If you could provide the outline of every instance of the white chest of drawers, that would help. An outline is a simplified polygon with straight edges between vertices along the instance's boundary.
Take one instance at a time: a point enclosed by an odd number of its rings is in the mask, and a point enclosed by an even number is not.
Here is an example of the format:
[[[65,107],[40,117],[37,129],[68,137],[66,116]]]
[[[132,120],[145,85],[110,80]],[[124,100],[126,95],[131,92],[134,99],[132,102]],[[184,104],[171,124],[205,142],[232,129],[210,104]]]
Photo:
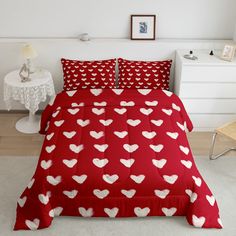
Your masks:
[[[223,61],[219,58],[221,52],[217,51],[215,52],[215,56],[210,56],[208,51],[202,50],[194,51],[194,54],[199,57],[197,61],[186,60],[183,56],[189,52],[180,50],[176,52],[175,82],[174,91],[181,99],[194,124],[195,130],[202,131],[206,131],[211,130],[225,123],[236,119],[236,59],[232,62]]]

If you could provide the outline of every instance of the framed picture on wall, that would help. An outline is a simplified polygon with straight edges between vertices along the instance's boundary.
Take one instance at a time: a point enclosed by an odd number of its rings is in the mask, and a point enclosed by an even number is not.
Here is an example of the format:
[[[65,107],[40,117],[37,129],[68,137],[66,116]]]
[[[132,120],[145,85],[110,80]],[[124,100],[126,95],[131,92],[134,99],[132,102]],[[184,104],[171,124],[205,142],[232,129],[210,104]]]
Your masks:
[[[234,45],[225,45],[225,46],[222,53],[221,59],[228,61],[232,61],[234,57],[236,48]]]
[[[156,15],[131,15],[131,40],[155,40],[156,35]]]

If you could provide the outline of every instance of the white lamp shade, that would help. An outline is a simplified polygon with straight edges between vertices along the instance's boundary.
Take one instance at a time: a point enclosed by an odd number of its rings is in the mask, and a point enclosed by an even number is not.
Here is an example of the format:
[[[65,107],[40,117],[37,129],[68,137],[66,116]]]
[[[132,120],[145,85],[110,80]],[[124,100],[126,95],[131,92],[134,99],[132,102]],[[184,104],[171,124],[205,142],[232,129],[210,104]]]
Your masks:
[[[32,59],[38,56],[37,52],[33,47],[32,45],[28,44],[29,45],[25,45],[22,49],[23,56],[27,59]]]

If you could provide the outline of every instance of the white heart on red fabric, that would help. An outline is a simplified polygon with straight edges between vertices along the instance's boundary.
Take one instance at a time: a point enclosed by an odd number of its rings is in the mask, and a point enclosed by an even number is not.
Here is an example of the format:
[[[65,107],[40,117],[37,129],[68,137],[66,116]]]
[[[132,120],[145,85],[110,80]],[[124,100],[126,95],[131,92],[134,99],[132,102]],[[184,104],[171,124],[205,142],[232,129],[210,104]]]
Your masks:
[[[200,217],[195,216],[197,215],[192,215],[192,222],[195,227],[197,227],[202,228],[204,224],[206,219],[204,219],[206,218],[202,216]]]
[[[147,95],[153,90],[149,89],[138,89],[138,92],[143,95]]]
[[[130,177],[135,183],[140,184],[142,183],[145,178],[145,175],[131,175]]]
[[[114,111],[119,114],[122,115],[128,110],[125,108],[120,108],[122,109],[115,108]]]
[[[152,122],[155,126],[159,127],[163,124],[163,120],[151,120],[151,124]]]
[[[185,131],[185,126],[181,124],[178,122],[176,122],[176,123],[181,130],[184,131]]]
[[[150,132],[146,131],[142,131],[142,134],[145,138],[150,139],[154,138],[156,136],[156,132],[154,131]]]
[[[112,184],[116,182],[118,180],[119,176],[115,174],[111,175],[107,174],[103,174],[102,178],[103,178],[104,181],[110,184]]]
[[[76,133],[76,131],[73,131],[69,132],[63,132],[63,134],[66,138],[70,139],[74,137]]]
[[[186,155],[190,154],[189,153],[189,149],[190,148],[186,147],[180,145],[179,147],[182,152]]]
[[[81,110],[79,108],[76,108],[72,109],[68,109],[68,112],[72,115],[78,114],[77,113]]]
[[[40,162],[40,166],[45,170],[49,169],[52,165],[52,160],[47,160],[49,161],[43,160]]]
[[[135,213],[137,217],[146,217],[150,212],[150,208],[146,207],[145,208],[135,207],[134,209],[134,213]]]
[[[144,103],[148,106],[157,106],[158,105],[158,101],[151,101],[153,102],[149,101],[147,101]]]
[[[54,122],[55,126],[60,127],[64,122],[64,120],[58,120],[60,121],[56,121]]]
[[[185,190],[186,194],[190,197],[190,202],[193,203],[196,201],[198,196],[197,193],[196,193],[189,189],[187,189]]]
[[[112,119],[105,120],[102,119],[98,121],[105,126],[109,126],[113,121]]]
[[[127,131],[117,132],[119,131],[114,131],[114,134],[118,137],[122,139],[123,138],[127,136],[128,132]]]
[[[68,91],[66,92],[69,97],[75,96],[73,95],[78,91],[75,90],[73,91]]]
[[[169,116],[172,114],[172,110],[170,109],[162,109],[163,112]]]
[[[94,189],[93,191],[94,195],[100,199],[103,199],[108,196],[109,192],[110,191],[106,189],[104,190]]]
[[[152,159],[152,162],[154,166],[160,169],[164,167],[167,162],[167,160],[165,159],[155,160],[157,159]]]
[[[105,159],[94,158],[93,160],[93,164],[99,168],[102,168],[109,162],[108,159],[103,158]]]
[[[72,178],[74,180],[79,184],[83,184],[87,178],[87,175],[83,174],[85,175],[79,175],[81,176],[75,175],[73,175]]]
[[[77,190],[73,190],[69,191],[65,190],[64,192],[63,190],[63,194],[67,196],[68,198],[73,199],[77,196],[78,192]]]
[[[49,216],[51,217],[60,216],[63,210],[63,208],[61,207],[57,207],[55,208],[50,210],[49,212]]]
[[[96,108],[92,108],[92,112],[97,115],[100,115],[104,113],[105,111],[105,109],[103,108],[100,109]]]
[[[170,184],[174,184],[178,178],[178,175],[163,175],[163,177],[166,182]]]
[[[182,109],[174,103],[172,103],[172,108],[176,110],[176,111],[180,111]]]
[[[54,118],[59,114],[60,110],[55,111],[52,115],[53,118],[54,116]]]
[[[62,180],[61,176],[57,176],[55,177],[51,176],[47,176],[46,178],[48,182],[49,183],[54,186],[58,185]]]
[[[167,135],[173,139],[177,139],[179,135],[177,132],[166,132]]]
[[[132,101],[127,102],[125,101],[121,101],[120,104],[120,106],[135,106],[135,103]]]
[[[181,160],[181,162],[186,168],[191,169],[192,166],[192,162],[191,161]]]
[[[50,145],[52,146],[46,146],[45,150],[46,150],[47,153],[51,153],[56,147],[55,145]]]
[[[94,106],[106,106],[107,104],[105,101],[103,102],[94,102]]]
[[[54,133],[50,133],[52,134],[48,134],[46,137],[47,140],[50,141],[54,135]]]
[[[206,195],[206,198],[210,205],[213,206],[214,206],[215,202],[215,199],[213,195],[212,196]]]
[[[115,207],[111,209],[107,208],[104,208],[104,212],[111,218],[117,217],[116,216],[118,213],[119,209]]]
[[[81,126],[82,127],[84,127],[90,124],[90,120],[86,120],[78,119],[77,122],[77,124]]]
[[[131,198],[135,195],[136,191],[137,190],[133,189],[127,190],[123,189],[122,188],[121,193],[127,197],[127,198]]]
[[[151,145],[153,144],[149,145],[152,150],[156,152],[161,152],[163,150],[164,146],[162,144],[156,145]]]
[[[102,131],[98,132],[94,131],[90,131],[90,136],[96,139],[99,139],[104,136],[104,132]]]
[[[167,217],[172,216],[176,213],[177,209],[178,208],[173,207],[171,208],[162,208],[162,212],[166,215],[164,216],[169,216]]]
[[[142,108],[140,108],[140,112],[145,115],[150,115],[153,111],[153,109],[149,108],[148,109]]]
[[[127,152],[132,153],[136,151],[139,147],[137,144],[129,145],[131,144],[124,144],[123,147]]]
[[[125,167],[129,168],[134,164],[135,160],[133,159],[120,159],[120,161]]]
[[[170,190],[166,189],[162,190],[154,190],[155,195],[162,199],[165,199],[170,192]]]
[[[18,199],[18,201],[17,201],[19,205],[21,208],[24,207],[25,203],[26,203],[27,197],[25,196],[23,197]]]
[[[193,179],[196,185],[199,187],[201,186],[202,182],[201,178],[199,177],[192,176]]]
[[[35,181],[34,177],[33,179],[30,179],[32,180],[28,183],[27,188],[30,189],[31,189]]]
[[[37,218],[33,219],[32,221],[30,220],[25,220],[25,223],[27,227],[31,230],[37,230],[39,226],[40,222],[41,221]]]
[[[127,122],[128,124],[134,127],[140,124],[141,122],[141,121],[137,119],[137,120],[128,119]]]
[[[71,151],[78,154],[79,153],[83,150],[84,147],[82,143],[81,145],[70,144],[69,147]]]
[[[77,159],[74,159],[70,160],[64,159],[63,162],[68,168],[73,168],[77,163]]]
[[[49,201],[49,199],[48,195],[40,194],[39,193],[38,198],[39,200],[42,204],[47,205]]]
[[[104,90],[100,89],[90,89],[90,92],[95,96],[99,96],[102,92]]]
[[[100,145],[98,144],[94,144],[94,147],[100,152],[106,152],[104,151],[108,148],[108,144],[104,144]]]
[[[93,208],[90,208],[86,209],[83,207],[79,207],[78,210],[82,217],[92,217],[94,213],[93,210]]]
[[[161,90],[169,97],[173,95],[173,93],[172,92],[165,90]]]
[[[121,95],[121,93],[125,90],[121,89],[112,89],[113,92],[117,95]]]

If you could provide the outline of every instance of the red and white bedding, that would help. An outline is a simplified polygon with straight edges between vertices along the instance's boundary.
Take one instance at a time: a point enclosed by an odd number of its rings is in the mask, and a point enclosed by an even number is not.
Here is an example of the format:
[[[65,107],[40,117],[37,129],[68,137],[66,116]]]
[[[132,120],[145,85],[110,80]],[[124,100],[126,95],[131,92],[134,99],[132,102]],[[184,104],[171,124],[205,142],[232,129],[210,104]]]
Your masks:
[[[94,90],[82,90],[62,92],[55,99],[53,105],[48,105],[42,116],[40,133],[46,134],[39,161],[36,171],[30,182],[18,201],[15,229],[35,230],[49,227],[54,217],[59,215],[68,216],[97,217],[134,217],[157,216],[186,216],[188,223],[197,227],[212,228],[221,228],[222,226],[216,201],[197,169],[186,137],[185,127],[192,131],[192,124],[179,98],[170,92],[158,90],[108,89],[98,89]]]

